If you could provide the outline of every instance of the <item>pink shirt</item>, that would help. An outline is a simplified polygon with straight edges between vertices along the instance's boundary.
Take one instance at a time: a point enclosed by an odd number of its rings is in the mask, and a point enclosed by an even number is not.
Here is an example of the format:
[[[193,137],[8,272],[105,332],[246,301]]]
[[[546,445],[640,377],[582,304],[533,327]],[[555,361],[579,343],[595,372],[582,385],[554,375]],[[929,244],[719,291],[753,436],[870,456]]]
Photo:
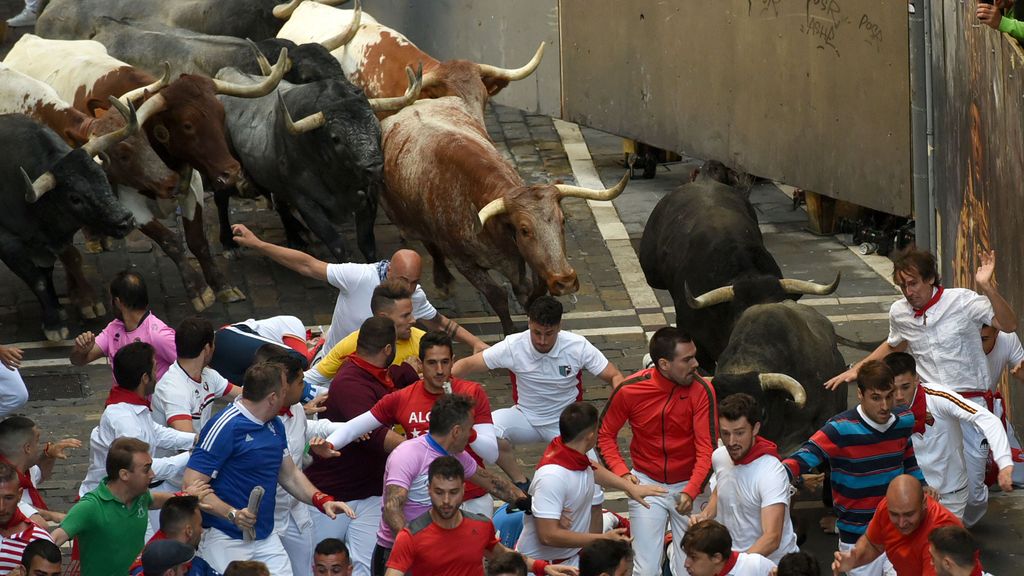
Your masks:
[[[108,363],[112,365],[113,358],[120,349],[130,343],[140,341],[148,343],[155,348],[156,378],[159,380],[176,360],[175,331],[148,311],[137,328],[130,332],[126,331],[123,321],[118,319],[111,321],[100,334],[96,336],[95,343],[108,359]]]
[[[396,485],[408,490],[408,498],[403,510],[405,519],[409,522],[419,517],[431,507],[427,478],[428,468],[433,461],[446,454],[434,448],[428,440],[429,434],[424,435],[403,442],[392,452],[387,461],[384,477],[385,495],[388,485]],[[467,480],[477,472],[477,464],[469,454],[464,451],[453,455],[463,466]],[[377,535],[379,544],[389,549],[393,546],[395,535],[382,518]]]

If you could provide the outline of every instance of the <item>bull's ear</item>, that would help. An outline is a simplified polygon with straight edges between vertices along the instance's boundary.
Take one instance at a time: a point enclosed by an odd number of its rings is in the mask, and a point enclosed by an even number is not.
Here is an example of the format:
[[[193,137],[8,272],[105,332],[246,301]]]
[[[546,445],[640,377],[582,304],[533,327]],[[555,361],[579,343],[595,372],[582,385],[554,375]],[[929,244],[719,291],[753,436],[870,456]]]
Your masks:
[[[86,104],[87,109],[90,115],[96,117],[103,117],[102,113],[97,112],[97,110],[103,111],[108,109],[110,106],[109,102],[103,99],[94,98],[88,100]]]
[[[167,144],[170,139],[170,135],[168,130],[164,124],[158,124],[153,127],[152,132],[155,139],[162,144]]]
[[[497,94],[508,85],[510,81],[508,79],[484,74],[481,75],[481,79],[485,86],[490,96],[493,96]]]

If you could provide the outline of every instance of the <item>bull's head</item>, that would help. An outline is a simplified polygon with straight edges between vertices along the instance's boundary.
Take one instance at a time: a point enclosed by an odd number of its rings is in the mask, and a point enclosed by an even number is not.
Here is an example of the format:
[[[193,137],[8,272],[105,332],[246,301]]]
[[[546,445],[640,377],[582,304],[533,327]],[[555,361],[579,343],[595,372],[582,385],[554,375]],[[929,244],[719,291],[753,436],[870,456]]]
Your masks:
[[[480,210],[478,216],[482,227],[501,216],[499,225],[511,228],[519,252],[530,266],[545,282],[550,293],[557,296],[574,293],[579,289],[579,281],[575,271],[568,263],[565,252],[564,229],[564,214],[559,203],[563,198],[574,197],[598,201],[610,201],[622,193],[629,179],[628,171],[617,184],[609,189],[599,190],[567,185],[538,185],[520,188],[490,202]]]
[[[814,431],[813,424],[813,417],[816,407],[807,405],[807,392],[797,380],[788,375],[780,373],[764,373],[752,372],[728,374],[715,373],[713,383],[718,401],[736,393],[746,393],[756,399],[762,411],[763,421],[760,434],[778,444],[780,449],[785,453],[791,452]]]
[[[224,108],[216,97],[217,93],[250,99],[263,96],[274,90],[282,78],[288,65],[287,50],[282,51],[269,76],[256,84],[244,85],[193,75],[184,74],[148,99],[139,109],[139,117],[145,125],[149,136],[163,147],[170,156],[194,166],[219,190],[235,184],[241,168],[239,163],[231,154],[227,145]]]
[[[80,223],[87,223],[110,236],[125,237],[135,226],[132,215],[116,198],[103,171],[92,157],[102,153],[129,136],[138,132],[139,125],[134,108],[126,107],[114,100],[113,103],[127,119],[126,125],[120,129],[102,136],[93,137],[81,147],[73,150],[63,157],[46,172],[33,181],[22,168],[26,192],[25,201],[31,204],[39,203],[38,209],[62,217],[70,216]]]
[[[687,284],[686,289],[687,302],[691,309],[703,309],[723,304],[736,302],[740,311],[756,304],[780,301],[789,296],[810,295],[831,295],[838,287],[841,277],[841,271],[830,285],[825,285],[803,280],[773,278],[765,276],[742,281],[732,285],[723,286],[694,297]]]

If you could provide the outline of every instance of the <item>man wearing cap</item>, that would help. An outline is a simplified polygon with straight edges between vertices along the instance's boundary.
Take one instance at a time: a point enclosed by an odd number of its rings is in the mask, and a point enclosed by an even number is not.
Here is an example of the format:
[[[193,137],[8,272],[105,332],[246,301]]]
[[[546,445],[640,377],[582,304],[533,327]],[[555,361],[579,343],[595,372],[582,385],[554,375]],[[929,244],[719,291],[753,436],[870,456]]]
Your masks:
[[[143,576],[178,576],[190,574],[189,566],[195,555],[195,549],[187,544],[174,540],[158,540],[148,544],[142,554]],[[209,574],[219,574],[214,571]]]

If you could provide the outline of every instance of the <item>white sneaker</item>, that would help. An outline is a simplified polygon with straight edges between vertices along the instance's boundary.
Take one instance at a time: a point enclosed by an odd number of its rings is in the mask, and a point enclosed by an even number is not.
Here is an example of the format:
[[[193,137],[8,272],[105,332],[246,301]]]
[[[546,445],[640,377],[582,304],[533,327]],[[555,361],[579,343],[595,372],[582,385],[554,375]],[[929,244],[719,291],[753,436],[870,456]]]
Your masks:
[[[36,13],[33,12],[27,8],[25,8],[17,15],[7,20],[7,24],[11,27],[26,27],[35,25],[37,17]]]

